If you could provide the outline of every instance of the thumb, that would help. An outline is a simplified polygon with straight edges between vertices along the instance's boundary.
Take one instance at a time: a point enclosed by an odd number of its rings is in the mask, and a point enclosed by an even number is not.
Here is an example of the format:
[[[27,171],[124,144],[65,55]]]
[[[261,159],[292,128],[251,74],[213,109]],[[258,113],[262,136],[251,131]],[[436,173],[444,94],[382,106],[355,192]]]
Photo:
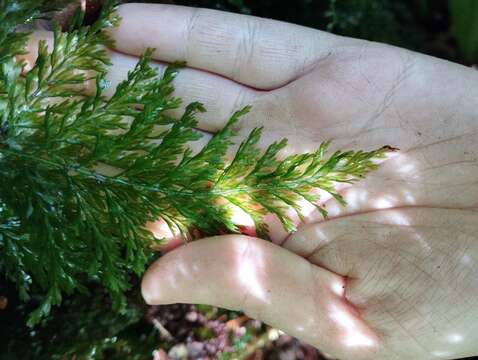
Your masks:
[[[168,253],[152,265],[145,274],[142,283],[143,296],[148,304],[193,303],[207,304],[235,310],[241,310],[251,317],[261,320],[309,343],[334,356],[349,357],[352,351],[355,358],[370,358],[370,352],[375,351],[379,340],[374,333],[364,322],[357,311],[344,297],[345,280],[340,276],[311,264],[303,258],[271,243],[255,238],[239,235],[228,235],[209,238],[190,243]]]

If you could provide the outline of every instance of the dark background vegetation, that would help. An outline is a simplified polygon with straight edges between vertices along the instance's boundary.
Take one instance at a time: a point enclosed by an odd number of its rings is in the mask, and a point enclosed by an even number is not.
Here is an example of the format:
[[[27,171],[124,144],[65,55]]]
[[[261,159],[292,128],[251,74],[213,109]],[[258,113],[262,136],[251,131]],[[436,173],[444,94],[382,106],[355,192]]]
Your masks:
[[[26,315],[36,306],[35,297],[27,305],[19,301],[13,284],[7,283],[0,274],[0,359],[152,359],[152,350],[162,348],[173,359],[199,358],[206,359],[321,359],[320,355],[314,350],[285,335],[281,335],[262,324],[237,313],[205,306],[179,305],[148,307],[142,302],[138,290],[139,279],[132,278],[133,289],[130,294],[128,310],[120,314],[113,312],[108,298],[103,291],[92,284],[90,294],[70,296],[61,307],[53,309],[51,316],[34,329],[25,327]],[[472,0],[308,0],[286,1],[262,0],[178,0],[174,1],[150,1],[211,8],[277,19],[349,36],[388,43],[469,65],[478,63],[478,1]]]

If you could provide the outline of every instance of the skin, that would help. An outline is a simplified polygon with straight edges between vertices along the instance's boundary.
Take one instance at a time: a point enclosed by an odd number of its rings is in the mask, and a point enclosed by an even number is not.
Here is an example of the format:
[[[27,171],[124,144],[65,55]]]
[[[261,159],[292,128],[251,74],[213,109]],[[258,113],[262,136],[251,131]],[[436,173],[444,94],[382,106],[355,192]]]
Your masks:
[[[341,191],[348,203],[345,208],[325,196],[322,202],[331,217],[326,221],[311,209],[295,234],[286,234],[273,217],[268,217],[273,243],[253,237],[232,235],[203,239],[183,246],[167,232],[162,221],[148,225],[159,236],[171,236],[171,241],[162,249],[169,252],[150,267],[143,279],[142,292],[148,304],[201,303],[241,310],[313,345],[332,357],[343,359],[453,359],[478,354],[478,152],[476,111],[478,95],[478,71],[460,65],[387,45],[342,37],[286,23],[217,11],[166,5],[128,4],[120,6],[121,25],[110,32],[117,43],[111,53],[114,64],[109,75],[113,87],[137,61],[137,57],[148,47],[155,47],[154,57],[160,70],[168,62],[183,60],[188,62],[175,81],[176,92],[185,102],[202,101],[209,112],[199,118],[199,131],[206,132],[205,139],[223,126],[232,112],[250,103],[254,110],[239,123],[238,129],[244,137],[254,126],[264,126],[264,145],[285,136],[290,140],[289,152],[302,152],[316,148],[321,141],[332,139],[332,148],[373,150],[386,144],[400,149],[364,180]],[[238,223],[249,224],[247,217],[238,216]]]

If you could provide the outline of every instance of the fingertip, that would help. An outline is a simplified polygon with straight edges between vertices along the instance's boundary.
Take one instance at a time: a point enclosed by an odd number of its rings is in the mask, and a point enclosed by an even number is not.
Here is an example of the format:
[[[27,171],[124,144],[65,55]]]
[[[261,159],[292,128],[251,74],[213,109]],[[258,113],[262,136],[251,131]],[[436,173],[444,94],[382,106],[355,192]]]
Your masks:
[[[155,262],[146,272],[143,276],[141,283],[141,293],[144,300],[148,305],[158,305],[161,303],[158,300],[159,289],[155,289],[155,283],[154,268],[156,264]]]

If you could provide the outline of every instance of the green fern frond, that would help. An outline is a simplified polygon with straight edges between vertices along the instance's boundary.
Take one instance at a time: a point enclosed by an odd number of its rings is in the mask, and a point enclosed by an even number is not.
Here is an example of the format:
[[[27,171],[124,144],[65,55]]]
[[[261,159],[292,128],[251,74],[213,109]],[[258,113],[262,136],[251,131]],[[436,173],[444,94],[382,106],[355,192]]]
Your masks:
[[[254,129],[240,145],[231,161],[227,161],[226,154],[235,137],[234,124],[251,109],[245,108],[235,113],[224,127],[195,155],[187,145],[201,136],[193,130],[197,124],[196,115],[205,110],[200,103],[189,104],[180,119],[171,118],[167,111],[180,107],[180,100],[172,96],[174,79],[179,67],[170,66],[161,77],[150,65],[152,51],[148,50],[123,82],[119,84],[111,97],[102,96],[107,83],[105,76],[110,60],[104,47],[111,44],[104,30],[119,22],[114,16],[114,2],[108,1],[99,19],[93,26],[71,28],[67,34],[55,29],[53,48],[49,49],[40,41],[36,63],[29,72],[15,56],[24,53],[27,34],[14,33],[15,25],[0,25],[0,131],[0,268],[16,283],[25,300],[32,286],[43,290],[45,297],[30,319],[31,326],[49,313],[51,306],[60,303],[63,295],[86,290],[86,285],[93,281],[107,288],[118,306],[122,305],[131,273],[141,275],[150,257],[149,247],[156,239],[143,225],[162,217],[173,231],[180,231],[186,239],[191,237],[192,228],[206,234],[240,231],[231,220],[231,204],[243,209],[254,220],[259,236],[268,236],[264,216],[271,212],[278,217],[287,231],[296,229],[286,211],[293,209],[302,217],[299,201],[305,200],[314,204],[325,216],[326,212],[319,204],[315,189],[325,190],[340,202],[345,203],[335,189],[335,183],[352,183],[378,167],[374,160],[384,156],[387,150],[337,152],[327,157],[328,143],[323,143],[315,152],[289,156],[281,161],[278,154],[287,144],[286,140],[274,143],[262,152],[257,146],[262,129]],[[31,1],[0,1],[0,15],[7,11],[15,21],[22,22],[35,15],[36,10]],[[86,91],[87,82],[94,82],[94,92]],[[18,13],[10,8],[11,4],[19,4]],[[24,9],[35,9],[33,13],[25,14]]]

